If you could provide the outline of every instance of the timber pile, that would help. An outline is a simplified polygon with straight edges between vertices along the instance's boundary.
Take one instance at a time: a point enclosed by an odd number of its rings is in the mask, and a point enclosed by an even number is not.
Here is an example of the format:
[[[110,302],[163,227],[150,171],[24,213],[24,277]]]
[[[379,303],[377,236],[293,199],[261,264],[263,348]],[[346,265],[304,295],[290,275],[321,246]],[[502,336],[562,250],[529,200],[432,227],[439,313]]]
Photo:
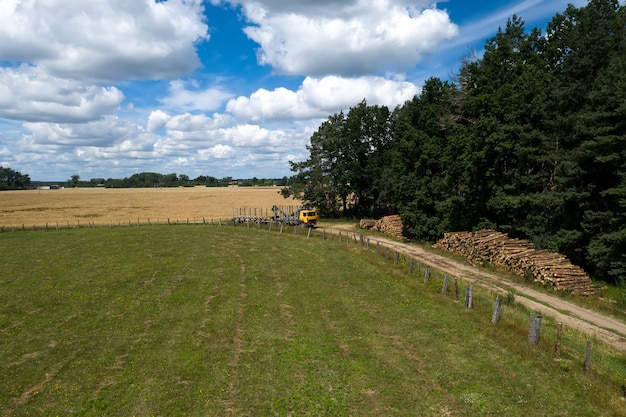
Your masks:
[[[397,238],[402,238],[404,235],[404,225],[399,215],[392,215],[383,217],[376,222],[374,229],[378,230],[385,234],[393,236]]]
[[[581,268],[574,265],[563,255],[545,250],[536,250],[530,241],[510,238],[505,234],[492,230],[481,230],[474,233],[468,232],[461,232],[447,233],[433,247],[459,254],[463,256],[471,262],[480,262],[487,261],[496,266],[508,269],[519,276],[532,279],[544,285],[551,285],[555,291],[570,291],[575,294],[582,295],[593,295],[597,293],[598,288]]]

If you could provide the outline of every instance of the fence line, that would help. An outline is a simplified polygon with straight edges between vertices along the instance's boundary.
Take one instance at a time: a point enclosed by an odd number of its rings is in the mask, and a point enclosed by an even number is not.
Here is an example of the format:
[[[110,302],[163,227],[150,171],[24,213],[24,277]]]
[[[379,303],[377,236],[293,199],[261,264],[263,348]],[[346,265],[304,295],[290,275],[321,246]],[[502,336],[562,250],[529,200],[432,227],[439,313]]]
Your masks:
[[[99,223],[92,221],[82,222],[78,220],[74,223],[68,221],[64,222],[46,222],[42,224],[33,223],[29,224],[24,223],[21,225],[0,226],[0,233],[5,232],[48,231],[53,230],[95,228],[105,228],[150,226],[161,225],[222,225],[225,219],[219,218],[213,218],[207,219],[206,217],[196,218],[172,219],[173,218],[156,219],[148,217],[144,220],[138,218],[125,221],[118,220]],[[225,223],[230,224],[230,220]]]

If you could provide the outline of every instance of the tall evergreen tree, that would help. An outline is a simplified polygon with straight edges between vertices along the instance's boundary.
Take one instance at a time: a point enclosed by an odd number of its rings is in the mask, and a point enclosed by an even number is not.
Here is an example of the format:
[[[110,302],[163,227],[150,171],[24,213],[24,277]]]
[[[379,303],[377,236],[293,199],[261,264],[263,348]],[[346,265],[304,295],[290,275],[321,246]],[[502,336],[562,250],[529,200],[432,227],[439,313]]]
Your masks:
[[[473,120],[470,130],[473,140],[473,163],[478,174],[474,181],[479,201],[477,208],[486,220],[512,233],[533,237],[552,231],[556,226],[553,213],[558,213],[558,201],[549,193],[552,189],[553,162],[556,158],[554,140],[546,133],[543,115],[547,105],[551,78],[545,73],[538,49],[541,42],[541,33],[536,29],[527,34],[522,20],[515,16],[507,22],[505,30],[500,29],[494,38],[488,40],[482,60],[471,63],[462,69],[465,91],[464,111],[466,119]]]
[[[454,85],[436,78],[432,78],[426,81],[421,95],[406,103],[403,107],[396,110],[393,119],[394,144],[390,152],[395,180],[394,191],[403,220],[414,235],[424,239],[436,239],[446,231],[461,228],[468,225],[468,214],[466,210],[471,195],[469,181],[471,168],[468,164],[469,141],[465,131],[457,122],[458,91]]]
[[[546,56],[550,58],[548,62],[557,82],[555,106],[558,110],[554,116],[561,134],[561,143],[564,153],[558,179],[559,188],[566,197],[566,217],[562,229],[571,231],[563,236],[570,238],[556,241],[559,248],[598,277],[617,280],[622,276],[626,263],[622,260],[625,246],[624,236],[624,207],[622,197],[626,167],[626,138],[625,111],[626,93],[625,84],[626,29],[624,23],[626,16],[625,8],[615,0],[592,0],[586,7],[578,8],[571,6],[562,14],[557,14],[548,27]]]

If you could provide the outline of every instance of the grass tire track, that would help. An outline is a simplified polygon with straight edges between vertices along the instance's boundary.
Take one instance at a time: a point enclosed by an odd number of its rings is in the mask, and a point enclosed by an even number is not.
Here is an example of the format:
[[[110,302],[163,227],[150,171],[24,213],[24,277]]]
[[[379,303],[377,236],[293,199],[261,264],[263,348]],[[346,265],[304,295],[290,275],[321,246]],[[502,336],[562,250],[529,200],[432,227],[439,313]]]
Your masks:
[[[238,414],[237,404],[239,396],[238,383],[239,375],[239,367],[242,351],[243,353],[243,336],[244,332],[243,327],[247,294],[247,287],[245,282],[246,270],[246,266],[242,263],[240,267],[240,274],[241,272],[240,283],[239,302],[237,307],[234,325],[234,331],[232,343],[232,351],[230,364],[230,374],[226,392],[225,407],[225,414],[228,416],[233,416]]]

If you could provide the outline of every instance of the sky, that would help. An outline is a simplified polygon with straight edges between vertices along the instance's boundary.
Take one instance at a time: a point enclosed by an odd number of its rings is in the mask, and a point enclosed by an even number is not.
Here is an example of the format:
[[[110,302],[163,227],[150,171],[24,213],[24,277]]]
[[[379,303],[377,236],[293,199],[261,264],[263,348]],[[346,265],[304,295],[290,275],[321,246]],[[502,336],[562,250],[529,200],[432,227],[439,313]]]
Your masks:
[[[77,174],[83,180],[127,177],[142,172],[223,178],[280,178],[293,175],[288,162],[308,160],[307,145],[313,132],[333,113],[345,112],[365,99],[368,105],[384,105],[392,109],[419,94],[424,81],[431,77],[451,80],[464,56],[481,56],[485,42],[515,13],[526,22],[526,28],[542,27],[570,3],[578,7],[586,6],[585,0],[451,0],[438,2],[411,0],[0,0],[0,165],[27,174],[35,181],[65,181]]]

